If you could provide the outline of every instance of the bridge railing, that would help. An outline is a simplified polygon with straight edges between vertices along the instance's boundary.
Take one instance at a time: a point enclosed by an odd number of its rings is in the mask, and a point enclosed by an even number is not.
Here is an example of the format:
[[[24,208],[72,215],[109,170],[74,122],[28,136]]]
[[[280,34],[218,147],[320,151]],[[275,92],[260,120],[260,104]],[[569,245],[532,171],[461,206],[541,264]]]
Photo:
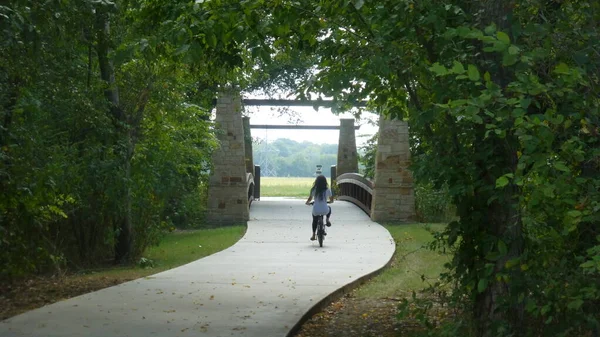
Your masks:
[[[371,212],[373,189],[373,183],[359,174],[355,173],[347,173],[337,176],[336,181],[338,189],[337,199],[351,202],[358,206],[370,216]]]
[[[252,201],[254,201],[254,194],[255,186],[254,177],[252,173],[247,173],[246,180],[247,184],[247,188],[248,200],[249,205],[251,205]]]

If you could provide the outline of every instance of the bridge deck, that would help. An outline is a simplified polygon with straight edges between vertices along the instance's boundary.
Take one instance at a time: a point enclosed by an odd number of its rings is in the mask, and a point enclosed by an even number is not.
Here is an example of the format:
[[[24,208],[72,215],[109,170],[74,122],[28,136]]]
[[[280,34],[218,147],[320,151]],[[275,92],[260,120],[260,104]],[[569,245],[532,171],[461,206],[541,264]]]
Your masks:
[[[310,240],[310,208],[300,199],[264,198],[252,204],[247,233],[238,243],[226,250],[171,270],[57,303],[0,322],[0,336],[255,336],[286,336],[308,311],[332,293],[381,268],[391,259],[395,246],[388,231],[368,218],[361,209],[347,202],[337,202],[333,204],[332,226],[322,248]]]

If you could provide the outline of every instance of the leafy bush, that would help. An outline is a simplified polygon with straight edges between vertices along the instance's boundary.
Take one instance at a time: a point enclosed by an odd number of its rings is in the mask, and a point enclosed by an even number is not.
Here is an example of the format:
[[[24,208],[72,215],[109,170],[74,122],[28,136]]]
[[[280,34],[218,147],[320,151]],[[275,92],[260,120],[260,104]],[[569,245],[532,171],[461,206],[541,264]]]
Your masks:
[[[446,185],[439,189],[435,189],[431,183],[417,183],[415,187],[415,203],[417,219],[421,222],[449,222],[455,218],[455,208],[449,195],[447,187]]]

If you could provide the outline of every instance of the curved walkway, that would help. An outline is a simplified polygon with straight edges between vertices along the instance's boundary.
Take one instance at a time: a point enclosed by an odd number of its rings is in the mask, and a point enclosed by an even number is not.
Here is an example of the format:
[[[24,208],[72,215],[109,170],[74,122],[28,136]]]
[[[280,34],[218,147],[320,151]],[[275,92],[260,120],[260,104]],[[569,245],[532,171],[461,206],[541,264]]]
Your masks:
[[[286,336],[312,308],[331,294],[386,265],[392,257],[395,246],[388,231],[368,218],[359,208],[347,202],[337,201],[333,204],[332,226],[329,230],[323,248],[310,241],[310,208],[300,199],[264,198],[252,204],[247,233],[237,244],[223,251],[174,269],[60,302],[28,312],[0,322],[0,337],[15,336],[124,336]]]

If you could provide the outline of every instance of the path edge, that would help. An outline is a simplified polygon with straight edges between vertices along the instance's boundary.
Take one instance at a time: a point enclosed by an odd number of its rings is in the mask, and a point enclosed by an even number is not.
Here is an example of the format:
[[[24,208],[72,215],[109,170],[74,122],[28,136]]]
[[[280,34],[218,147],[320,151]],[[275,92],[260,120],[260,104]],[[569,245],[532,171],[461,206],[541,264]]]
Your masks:
[[[385,227],[379,224],[381,226],[388,232],[394,245],[394,249],[389,260],[384,265],[377,269],[360,277],[353,281],[339,288],[319,301],[303,314],[296,324],[292,327],[286,335],[286,337],[294,337],[299,331],[304,323],[305,323],[313,316],[335,301],[359,287],[382,272],[385,269],[390,266],[395,256],[397,245],[391,234]]]

